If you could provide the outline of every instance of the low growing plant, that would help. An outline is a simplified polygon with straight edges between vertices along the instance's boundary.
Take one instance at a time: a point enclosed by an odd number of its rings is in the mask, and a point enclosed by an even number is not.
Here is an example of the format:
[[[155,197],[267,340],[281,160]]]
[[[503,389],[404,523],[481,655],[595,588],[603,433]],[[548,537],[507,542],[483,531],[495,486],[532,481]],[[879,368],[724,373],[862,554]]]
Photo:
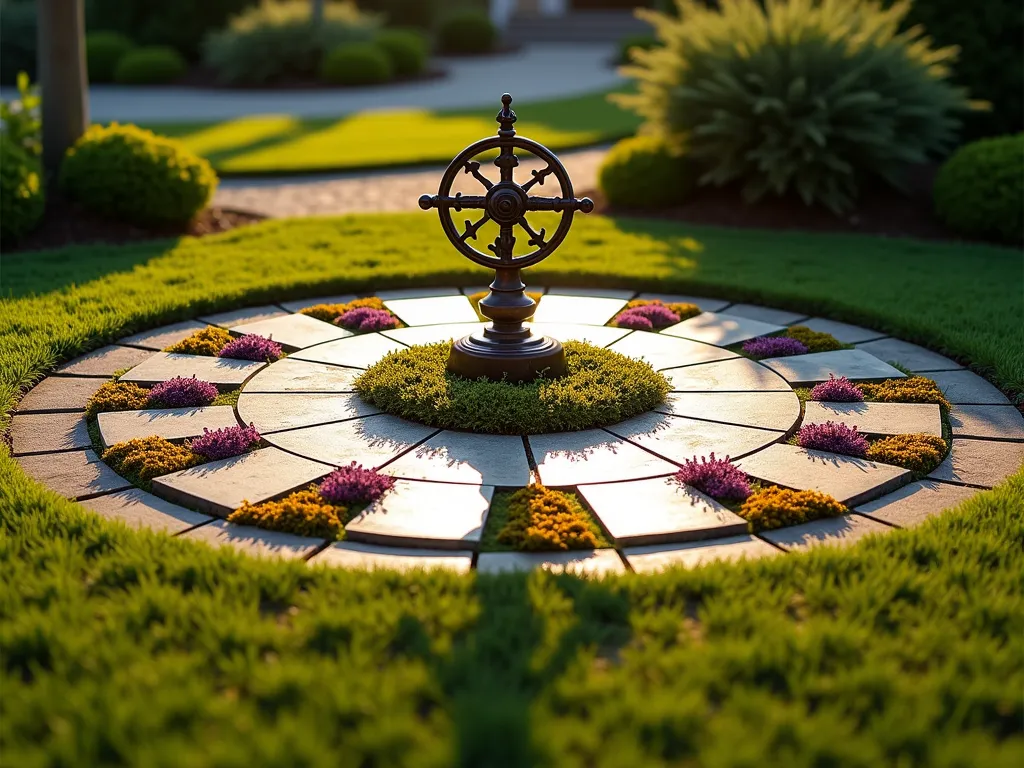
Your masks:
[[[114,444],[103,453],[102,459],[119,474],[138,486],[148,489],[151,479],[192,467],[203,462],[203,458],[184,445],[178,445],[160,437],[147,437]]]
[[[133,49],[126,52],[121,56],[114,70],[114,79],[118,84],[135,85],[149,85],[170,83],[182,77],[188,68],[183,57],[174,49],[168,46],[153,46]]]
[[[165,349],[164,352],[208,356],[218,356],[221,350],[234,339],[227,330],[213,326],[207,326]]]
[[[5,134],[0,134],[0,242],[6,244],[14,242],[36,229],[43,217],[45,206],[45,195],[42,180],[42,170],[37,159],[26,152]]]
[[[835,337],[828,333],[815,331],[805,326],[790,326],[786,331],[785,336],[796,340],[803,344],[809,352],[813,353],[838,350],[848,348],[848,346],[838,341]]]
[[[591,549],[608,545],[599,528],[573,494],[553,490],[535,484],[514,492],[508,500],[506,523],[497,535],[498,542],[525,551],[559,551],[585,549]]]
[[[257,447],[262,437],[251,423],[248,427],[238,426],[220,428],[214,431],[204,428],[203,435],[195,438],[188,442],[188,447],[196,454],[208,461],[212,461],[241,455]]]
[[[222,347],[218,353],[218,357],[261,362],[273,362],[281,358],[283,354],[281,345],[268,338],[255,334],[245,334],[230,341]]]
[[[426,39],[422,33],[414,29],[391,28],[383,30],[376,36],[374,42],[383,50],[390,60],[394,74],[400,77],[407,77],[419,74],[425,67],[428,54],[428,47]]]
[[[319,492],[324,499],[333,504],[347,504],[371,502],[379,498],[394,486],[395,480],[392,476],[380,473],[370,468],[365,468],[353,461],[351,464],[337,468],[320,482]]]
[[[339,540],[344,538],[344,525],[348,516],[348,508],[327,502],[314,485],[304,490],[294,492],[280,500],[251,504],[247,501],[227,517],[228,522],[303,536]]]
[[[368,307],[358,307],[347,311],[340,315],[333,323],[339,326],[351,330],[361,332],[374,332],[398,327],[398,319],[390,312],[384,309],[375,309]]]
[[[139,410],[145,408],[149,403],[150,391],[133,383],[112,380],[104,383],[88,400],[85,411],[87,417],[92,417],[102,412]]]
[[[696,186],[698,174],[680,149],[672,146],[670,142],[656,136],[643,135],[621,140],[611,148],[601,163],[598,176],[599,189],[611,205],[624,207],[657,208],[681,204],[690,196]]]
[[[613,318],[610,324],[614,326],[630,328],[637,330],[653,330],[667,327],[700,314],[701,310],[697,305],[686,303],[665,303],[659,300],[631,300],[620,313]]]
[[[880,439],[872,443],[865,454],[868,459],[901,467],[920,474],[929,474],[942,462],[947,450],[947,443],[940,437],[924,434],[903,434]]]
[[[934,403],[949,408],[950,404],[941,389],[934,380],[921,376],[909,376],[905,378],[890,379],[877,383],[862,383],[858,385],[863,392],[866,400],[880,402],[929,403]]]
[[[751,486],[746,474],[730,461],[728,457],[719,460],[712,451],[709,457],[694,457],[684,461],[681,468],[674,476],[677,481],[693,488],[717,500],[745,500],[751,493]]]
[[[387,52],[374,42],[353,42],[343,44],[328,51],[323,58],[320,70],[320,78],[326,82],[341,85],[371,85],[384,83],[392,79],[394,72],[392,61]]]
[[[217,387],[211,383],[200,380],[195,377],[183,377],[179,376],[153,386],[147,393],[146,405],[150,407],[177,408],[210,406],[218,396]]]
[[[814,490],[792,490],[774,486],[769,486],[758,490],[746,499],[737,513],[747,521],[751,532],[774,529],[799,524],[826,517],[839,517],[847,512],[846,507],[829,495]]]
[[[840,422],[827,421],[819,424],[804,424],[797,434],[797,443],[804,448],[863,458],[866,454],[868,449],[868,440],[861,435],[855,427],[850,427]]]
[[[329,323],[335,323],[345,314],[356,309],[370,309],[388,313],[395,321],[394,327],[399,327],[401,324],[395,316],[385,306],[382,300],[378,297],[357,298],[349,302],[340,304],[318,304],[300,310],[301,313]],[[358,327],[341,326],[353,330],[358,330]]]
[[[810,391],[810,399],[815,401],[832,402],[860,402],[864,400],[864,393],[859,387],[851,382],[844,376],[837,378],[831,373],[829,380],[815,385]]]
[[[806,354],[809,350],[803,343],[796,339],[785,336],[764,336],[745,341],[742,346],[744,353],[758,359],[789,356]]]

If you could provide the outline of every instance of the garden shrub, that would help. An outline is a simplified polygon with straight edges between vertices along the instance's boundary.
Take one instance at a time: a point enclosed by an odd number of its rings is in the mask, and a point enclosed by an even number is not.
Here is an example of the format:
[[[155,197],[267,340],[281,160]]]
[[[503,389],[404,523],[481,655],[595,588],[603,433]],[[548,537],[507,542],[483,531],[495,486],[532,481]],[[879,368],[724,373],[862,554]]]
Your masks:
[[[808,351],[812,353],[839,350],[847,347],[830,334],[813,330],[805,326],[790,326],[784,334],[790,338],[795,339],[805,346]]]
[[[375,42],[385,53],[390,60],[393,73],[401,78],[420,74],[425,68],[428,55],[428,46],[425,38],[419,31],[411,29],[385,29],[376,36]]]
[[[859,383],[858,386],[863,393],[866,400],[879,402],[934,403],[949,408],[950,404],[935,381],[922,376],[910,376],[902,379],[888,379],[879,383]]]
[[[856,457],[864,457],[868,449],[868,442],[858,431],[855,427],[850,427],[840,422],[828,421],[824,423],[804,424],[797,434],[797,443],[803,448],[829,452]]]
[[[208,461],[212,461],[237,456],[247,452],[257,447],[261,440],[261,435],[251,423],[248,427],[238,426],[225,427],[211,431],[205,427],[202,435],[189,441],[188,446],[191,451]]]
[[[885,10],[870,0],[824,3],[817,0],[786,0],[761,6],[759,0],[735,0],[712,10],[692,0],[680,0],[681,19],[650,11],[637,12],[653,24],[663,47],[633,53],[636,63],[625,71],[638,79],[638,93],[617,95],[618,102],[632,108],[647,121],[646,130],[686,147],[687,155],[705,168],[699,183],[719,185],[741,182],[746,200],[755,201],[765,195],[795,193],[807,204],[820,204],[839,214],[853,208],[862,181],[877,178],[899,188],[908,169],[951,147],[959,124],[957,113],[970,109],[966,95],[947,80],[956,48],[934,48],[921,29],[900,30],[911,5],[902,1]]]
[[[209,356],[218,356],[221,350],[234,339],[227,330],[213,326],[207,326],[206,328],[196,331],[187,337],[166,348],[164,352]]]
[[[20,72],[17,79],[18,98],[0,101],[0,119],[3,125],[3,135],[15,145],[33,158],[40,158],[42,150],[41,98],[38,87],[31,84],[29,77],[25,72]]]
[[[962,235],[1014,244],[1020,243],[1024,236],[1024,133],[1015,135],[981,140],[962,147],[941,167],[935,180],[933,194],[936,213],[951,229]]]
[[[490,322],[480,311],[479,307],[480,301],[488,295],[490,291],[482,291],[468,295],[467,297],[474,310],[481,321]],[[539,305],[542,298],[543,294],[539,292],[525,291],[526,295],[532,299]],[[534,311],[537,311],[535,306]]]
[[[946,442],[940,437],[926,434],[903,434],[880,439],[872,443],[867,451],[866,457],[871,460],[901,467],[920,474],[928,474],[939,466],[945,455],[947,448]]]
[[[599,169],[598,182],[601,191],[611,205],[630,207],[664,207],[680,204],[689,197],[695,186],[696,176],[689,161],[679,152],[675,150],[663,139],[653,136],[638,136],[621,140],[606,154]]]
[[[5,134],[0,134],[0,242],[5,244],[16,241],[36,228],[42,219],[45,207],[45,198],[42,171],[38,161],[27,153]]]
[[[87,66],[89,82],[96,83],[108,83],[114,81],[115,71],[120,61],[134,46],[131,40],[118,32],[106,31],[99,31],[87,34],[85,39]]]
[[[194,154],[179,142],[131,125],[112,124],[107,127],[96,125],[90,127],[68,152],[61,166],[60,182],[63,189],[84,206],[106,216],[116,217],[141,226],[182,225],[199,213],[211,200],[217,184],[217,177],[208,161]]]
[[[105,383],[88,399],[85,411],[87,417],[92,417],[102,412],[139,410],[147,407],[150,391],[133,383],[114,380]]]
[[[353,461],[351,464],[339,467],[321,481],[319,488],[320,494],[331,503],[338,504],[362,503],[375,501],[394,486],[395,480],[392,476],[380,473],[371,468],[365,468]]]
[[[382,15],[388,25],[393,26],[401,25],[426,30],[431,28],[436,20],[436,13],[441,3],[451,0],[358,0],[358,5],[362,10]]]
[[[541,485],[534,484],[513,493],[508,500],[506,523],[497,536],[499,542],[523,551],[559,551],[585,549],[592,549],[607,545],[600,530],[573,494],[548,489]]]
[[[187,66],[182,56],[172,48],[164,46],[156,46],[132,49],[121,57],[114,70],[114,79],[117,83],[133,85],[165,84],[177,80],[185,73]]]
[[[844,376],[837,378],[831,373],[829,380],[815,385],[810,391],[809,396],[811,400],[829,402],[860,402],[864,400],[864,394],[862,390],[851,382]]]
[[[632,61],[631,52],[633,49],[648,50],[658,46],[659,42],[653,35],[647,34],[632,34],[622,39],[618,44],[617,62],[620,64],[626,64]]]
[[[437,427],[501,434],[527,434],[580,430],[614,423],[647,411],[662,402],[670,387],[666,379],[644,362],[580,342],[568,341],[564,345],[568,374],[562,377],[518,384],[461,378],[448,372],[446,366],[451,346],[449,342],[419,346],[390,353],[359,376],[354,387],[363,400],[388,413]]]
[[[808,349],[801,341],[787,336],[767,336],[746,340],[742,346],[743,352],[750,356],[758,359],[798,355],[807,353]]]
[[[774,529],[807,522],[826,517],[839,517],[847,512],[846,507],[833,497],[817,491],[807,490],[792,490],[774,486],[769,486],[756,491],[744,501],[737,514],[747,520],[751,532]]]
[[[374,43],[347,43],[329,51],[324,58],[321,68],[321,78],[327,82],[342,85],[367,85],[383,83],[391,79],[394,73],[391,59],[383,48]]]
[[[282,346],[268,338],[255,334],[246,334],[232,340],[223,346],[218,353],[218,357],[261,362],[273,362],[281,358],[283,354]]]
[[[147,403],[148,407],[169,408],[200,407],[212,405],[218,396],[218,390],[214,384],[192,377],[178,377],[154,385],[148,392]]]
[[[247,501],[227,517],[228,522],[243,525],[248,525],[303,536],[339,540],[344,538],[344,526],[349,511],[343,506],[339,506],[326,501],[314,485],[304,490],[294,492],[279,500],[252,504]]]
[[[719,460],[712,451],[709,457],[695,457],[684,461],[681,468],[675,475],[676,480],[697,490],[717,500],[744,500],[752,493],[750,483],[744,472],[731,462],[728,457]]]
[[[175,444],[161,437],[147,437],[114,444],[103,453],[102,459],[119,474],[134,484],[148,489],[151,479],[192,467],[202,463],[202,459],[186,446]]]
[[[440,52],[448,54],[479,54],[491,51],[497,39],[497,32],[487,13],[473,9],[463,9],[450,14],[440,22],[437,32],[437,42]]]
[[[7,85],[16,83],[18,75],[23,72],[30,78],[36,78],[37,56],[37,15],[35,2],[0,3],[2,18],[0,25],[0,83]]]

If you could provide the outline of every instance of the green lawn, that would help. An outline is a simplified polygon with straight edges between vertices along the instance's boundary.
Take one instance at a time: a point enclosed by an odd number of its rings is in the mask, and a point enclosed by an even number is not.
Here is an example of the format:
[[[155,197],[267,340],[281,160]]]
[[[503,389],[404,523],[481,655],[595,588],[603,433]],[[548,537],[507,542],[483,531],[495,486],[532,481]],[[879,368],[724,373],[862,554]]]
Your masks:
[[[0,447],[0,748],[8,765],[298,766],[761,766],[769,760],[786,766],[1017,766],[1023,761],[1024,631],[1024,474],[917,529],[870,539],[854,548],[663,574],[591,581],[546,575],[363,574],[251,559],[103,521],[30,482]],[[582,217],[560,254],[527,274],[527,281],[677,290],[755,301],[872,325],[956,356],[1018,395],[1024,394],[1020,253],[998,248],[862,238],[724,231],[669,223]],[[484,273],[453,253],[430,215],[408,214],[272,222],[209,239],[4,256],[0,324],[0,400],[7,415],[19,390],[62,360],[129,332],[207,311],[292,297],[411,284],[479,284]]]
[[[469,143],[494,134],[497,129],[494,117],[501,105],[496,103],[469,109],[442,111],[415,109],[362,112],[335,119],[312,118],[304,119],[286,115],[255,116],[214,123],[178,123],[145,125],[159,133],[179,138],[192,150],[210,160],[218,172],[225,175],[266,174],[349,170],[423,164],[446,164]],[[634,134],[640,122],[637,116],[607,102],[607,91],[578,97],[514,105],[521,117],[518,132],[555,150],[598,144]]]

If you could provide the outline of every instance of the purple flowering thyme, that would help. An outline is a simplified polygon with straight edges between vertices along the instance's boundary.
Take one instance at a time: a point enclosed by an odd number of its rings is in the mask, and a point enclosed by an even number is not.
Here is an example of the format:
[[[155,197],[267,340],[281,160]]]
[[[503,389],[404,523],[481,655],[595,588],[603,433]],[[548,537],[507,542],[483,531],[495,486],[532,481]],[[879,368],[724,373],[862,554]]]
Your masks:
[[[623,311],[615,320],[615,326],[637,330],[644,330],[649,331],[654,329],[654,324],[650,318],[635,309],[632,309]]]
[[[807,424],[802,427],[797,434],[798,443],[801,447],[857,457],[865,457],[869,446],[868,441],[857,431],[856,427],[849,427],[842,423],[829,421],[822,424]]]
[[[192,440],[188,445],[193,452],[210,461],[240,455],[255,447],[260,441],[260,435],[254,426],[245,427],[239,426],[221,428],[214,431],[204,428],[204,434]]]
[[[376,309],[367,307],[359,307],[347,311],[334,320],[336,325],[351,330],[363,332],[370,332],[391,329],[397,327],[399,321],[387,310]]]
[[[836,378],[831,373],[829,380],[815,385],[810,392],[810,399],[815,401],[834,402],[860,402],[864,400],[864,395],[861,389],[852,383],[844,376]]]
[[[330,503],[337,504],[353,503],[374,501],[394,486],[395,481],[393,477],[379,473],[372,469],[366,469],[352,461],[350,465],[341,467],[324,478],[319,487],[321,496]]]
[[[189,378],[183,377],[175,377],[167,381],[157,384],[150,389],[147,399],[147,407],[169,408],[200,407],[210,405],[218,395],[218,389],[211,383],[200,380],[193,376]]]
[[[742,500],[747,498],[751,493],[749,481],[745,473],[729,461],[728,457],[721,459],[716,458],[714,452],[708,457],[695,457],[684,462],[682,467],[674,476],[679,482],[692,487],[715,499],[731,499]]]
[[[795,339],[787,337],[773,337],[767,336],[752,339],[743,343],[743,351],[752,356],[759,358],[781,357],[804,354],[808,352],[808,348],[801,342]]]
[[[230,342],[221,349],[218,357],[263,362],[273,362],[279,359],[283,353],[281,345],[268,338],[254,334],[246,334]]]

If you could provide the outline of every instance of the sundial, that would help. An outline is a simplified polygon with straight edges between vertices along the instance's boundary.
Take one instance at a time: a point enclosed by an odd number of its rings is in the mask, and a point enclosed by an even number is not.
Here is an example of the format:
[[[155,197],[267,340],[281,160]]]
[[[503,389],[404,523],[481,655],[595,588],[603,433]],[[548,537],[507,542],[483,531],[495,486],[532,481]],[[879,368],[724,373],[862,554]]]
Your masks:
[[[424,211],[436,207],[443,231],[458,251],[475,263],[496,271],[487,296],[479,302],[480,313],[490,321],[482,331],[463,337],[453,344],[447,368],[453,373],[469,378],[485,378],[515,382],[531,381],[541,376],[552,378],[565,374],[565,357],[559,340],[534,334],[524,322],[533,315],[537,303],[526,294],[521,271],[542,261],[557,249],[570,230],[575,212],[590,213],[595,205],[589,198],[575,199],[569,175],[555,154],[539,143],[518,135],[513,127],[518,117],[511,108],[512,98],[507,92],[501,97],[502,107],[496,118],[500,126],[496,136],[474,142],[454,158],[441,178],[437,194],[420,196],[419,205]],[[514,169],[520,164],[516,150],[540,159],[545,167],[531,172],[531,178],[522,185],[514,180]],[[545,228],[534,229],[526,219],[527,212],[560,212],[557,228],[549,234]],[[461,174],[469,175],[481,185],[483,195],[452,194],[452,187]],[[478,231],[489,221],[498,224],[499,233],[483,252],[470,243],[477,240]],[[496,182],[483,173],[476,157],[495,150],[499,152],[493,163],[501,174]],[[552,177],[559,186],[557,197],[532,195]],[[452,213],[473,212],[460,229]],[[524,241],[527,249],[518,256],[513,252],[519,241]],[[521,238],[516,238],[516,227],[521,228]]]

